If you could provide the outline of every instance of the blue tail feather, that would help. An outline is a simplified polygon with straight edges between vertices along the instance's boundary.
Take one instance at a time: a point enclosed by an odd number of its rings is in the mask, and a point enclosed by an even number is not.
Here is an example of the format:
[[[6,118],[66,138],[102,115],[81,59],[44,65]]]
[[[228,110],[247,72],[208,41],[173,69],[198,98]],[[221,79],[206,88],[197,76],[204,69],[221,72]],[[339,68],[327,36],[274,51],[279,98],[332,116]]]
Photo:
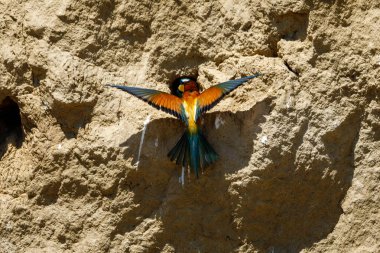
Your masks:
[[[168,154],[171,161],[176,161],[176,164],[184,166],[190,166],[198,178],[200,169],[204,169],[213,163],[218,159],[218,155],[208,142],[204,136],[201,132],[194,133],[190,133],[186,131],[177,143]]]
[[[188,134],[189,143],[190,149],[190,166],[194,171],[197,177],[199,176],[200,162],[200,145],[199,140],[200,140],[198,132],[193,134]]]

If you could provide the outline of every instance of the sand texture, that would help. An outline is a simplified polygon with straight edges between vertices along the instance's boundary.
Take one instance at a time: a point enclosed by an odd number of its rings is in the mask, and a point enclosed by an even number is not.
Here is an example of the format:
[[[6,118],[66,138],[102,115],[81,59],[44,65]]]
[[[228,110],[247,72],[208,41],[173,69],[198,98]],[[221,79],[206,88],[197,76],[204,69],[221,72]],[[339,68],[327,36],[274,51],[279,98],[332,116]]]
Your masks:
[[[109,252],[264,252],[272,253],[315,252],[380,252],[380,2],[376,0],[222,0],[216,1],[186,0],[114,0],[0,1],[0,252],[56,253]],[[184,128],[178,120],[119,90],[106,87],[109,83],[130,85],[169,91],[169,84],[180,75],[193,75],[206,88],[223,81],[249,75],[258,72],[265,74],[231,93],[204,117],[204,130],[208,140],[221,157],[197,179],[187,175],[184,187],[178,181],[182,169],[169,161],[166,155],[182,134]],[[139,159],[138,154],[145,123],[146,129]]]

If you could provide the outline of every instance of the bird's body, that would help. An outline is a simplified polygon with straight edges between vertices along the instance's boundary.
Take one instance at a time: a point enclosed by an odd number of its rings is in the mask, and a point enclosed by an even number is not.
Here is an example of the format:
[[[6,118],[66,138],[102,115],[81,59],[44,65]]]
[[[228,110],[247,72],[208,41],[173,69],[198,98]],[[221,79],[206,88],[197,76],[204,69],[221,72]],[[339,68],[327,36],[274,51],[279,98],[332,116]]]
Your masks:
[[[147,102],[156,108],[164,111],[175,116],[185,123],[186,130],[178,142],[168,154],[171,160],[185,167],[190,166],[194,171],[197,177],[200,169],[205,168],[214,162],[218,159],[218,155],[207,141],[201,131],[200,116],[218,103],[223,97],[236,88],[247,81],[260,75],[258,74],[235,80],[231,80],[211,87],[200,93],[199,86],[194,79],[185,77],[177,79],[177,84],[171,94],[155,90],[149,89],[116,85],[111,86],[127,92]]]
[[[199,120],[195,117],[197,117],[197,101],[198,103],[197,97],[199,96],[199,92],[196,91],[192,92],[185,92],[182,99],[183,100],[182,104],[188,125],[187,123],[187,129],[190,133],[194,133],[198,131],[198,124]]]

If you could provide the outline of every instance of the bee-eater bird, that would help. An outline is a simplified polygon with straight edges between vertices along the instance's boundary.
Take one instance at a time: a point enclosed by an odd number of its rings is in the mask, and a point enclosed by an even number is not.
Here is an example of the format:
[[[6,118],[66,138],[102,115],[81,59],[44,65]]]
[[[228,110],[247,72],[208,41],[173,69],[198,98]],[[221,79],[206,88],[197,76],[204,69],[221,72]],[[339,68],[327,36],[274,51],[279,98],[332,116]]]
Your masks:
[[[244,77],[240,79],[232,80],[218,84],[207,89],[200,93],[200,87],[194,78],[188,77],[184,77],[176,79],[171,88],[172,94],[166,93],[158,90],[116,85],[108,85],[127,92],[148,103],[152,106],[173,115],[185,123],[186,130],[180,139],[168,154],[171,161],[176,161],[176,164],[180,164],[185,167],[190,166],[194,171],[197,177],[200,169],[204,169],[218,159],[218,155],[206,139],[202,133],[200,119],[201,115],[215,106],[221,99],[239,86],[251,79],[258,77],[261,74],[257,73],[251,76]]]

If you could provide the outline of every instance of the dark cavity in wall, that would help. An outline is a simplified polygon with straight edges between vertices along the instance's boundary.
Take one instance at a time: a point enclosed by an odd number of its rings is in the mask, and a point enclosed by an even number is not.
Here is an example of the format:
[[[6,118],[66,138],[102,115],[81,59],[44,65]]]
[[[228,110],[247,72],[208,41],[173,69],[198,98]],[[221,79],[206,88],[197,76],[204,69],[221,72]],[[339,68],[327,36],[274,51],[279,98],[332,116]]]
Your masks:
[[[21,146],[24,137],[23,133],[19,107],[16,102],[13,101],[10,97],[6,97],[0,104],[0,159],[2,158],[6,151],[9,144],[11,144],[18,148]]]

